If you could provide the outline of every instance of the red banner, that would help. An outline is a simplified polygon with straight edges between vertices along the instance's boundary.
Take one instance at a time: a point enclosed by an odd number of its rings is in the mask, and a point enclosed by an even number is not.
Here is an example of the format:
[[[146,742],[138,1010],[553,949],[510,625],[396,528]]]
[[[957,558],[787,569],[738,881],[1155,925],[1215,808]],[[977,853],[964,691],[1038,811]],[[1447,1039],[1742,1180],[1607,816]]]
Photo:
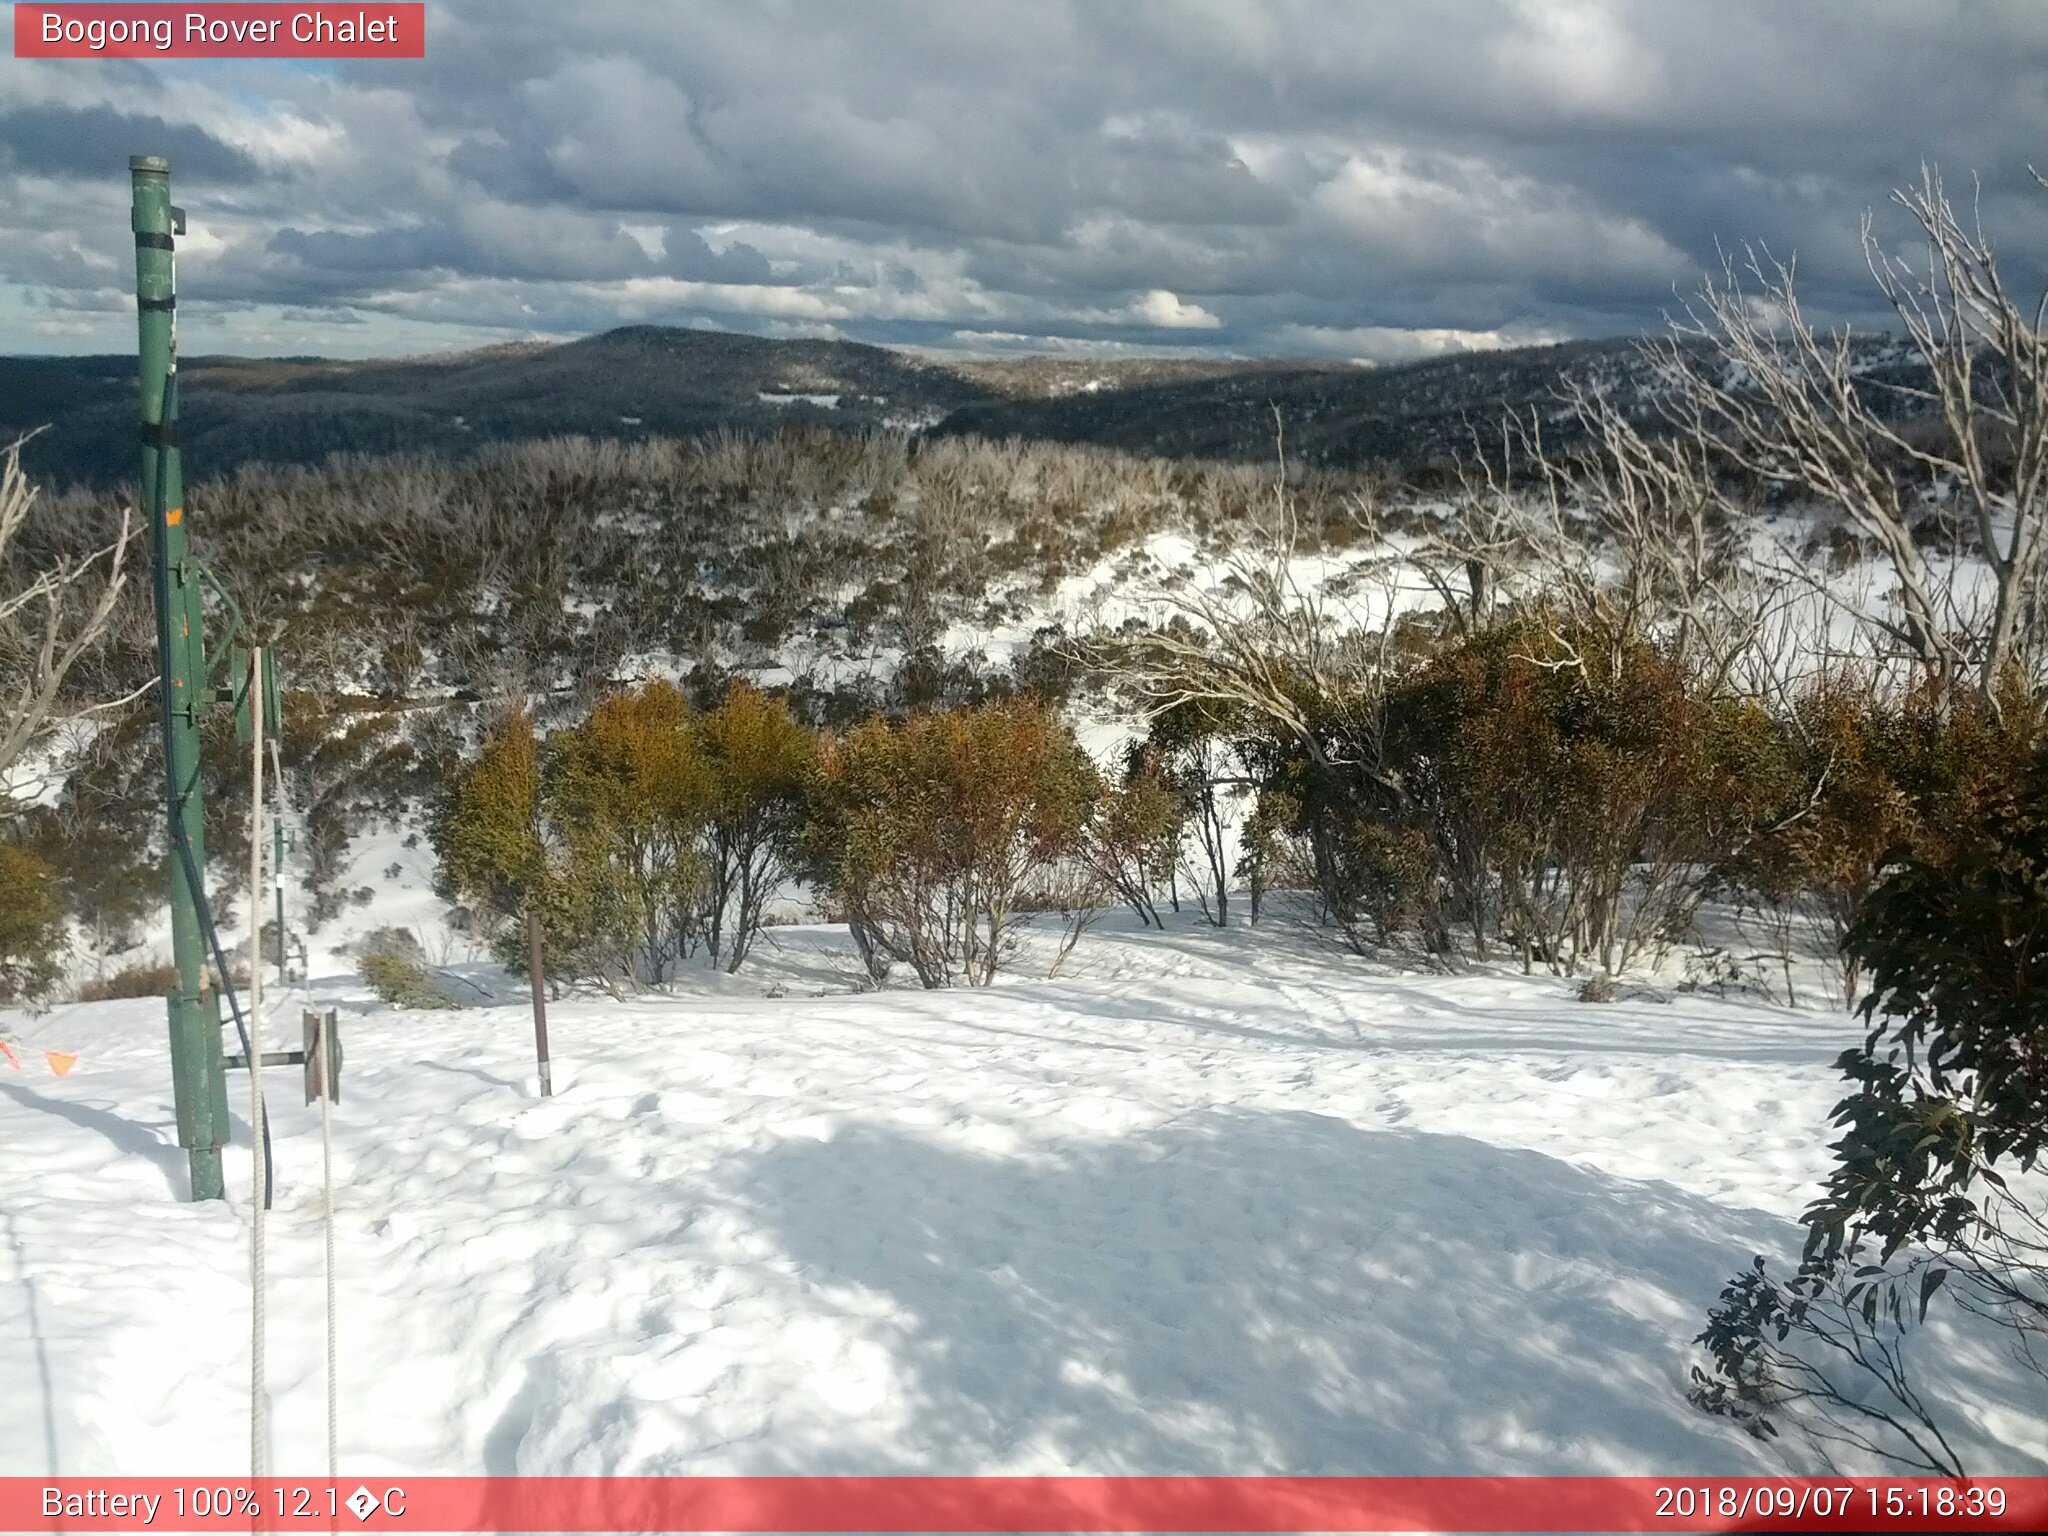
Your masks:
[[[0,1532],[190,1531],[541,1532],[1403,1532],[2039,1531],[2048,1528],[2048,1477],[1973,1480],[1756,1478],[934,1477],[454,1478],[387,1476],[344,1479],[0,1479]]]
[[[20,58],[424,58],[425,49],[424,3],[375,3],[362,4],[205,3],[189,5],[155,4],[14,4],[14,52]]]

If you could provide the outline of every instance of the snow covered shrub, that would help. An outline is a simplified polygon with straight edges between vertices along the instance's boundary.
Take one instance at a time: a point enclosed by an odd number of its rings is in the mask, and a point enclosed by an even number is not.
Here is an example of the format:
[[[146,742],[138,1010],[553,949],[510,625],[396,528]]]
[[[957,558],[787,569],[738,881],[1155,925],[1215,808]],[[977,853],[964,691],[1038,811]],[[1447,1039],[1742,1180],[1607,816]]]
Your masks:
[[[1813,1410],[1800,1420],[1820,1436],[1871,1448],[1915,1467],[1952,1475],[1964,1474],[1930,1404],[1914,1388],[1903,1341],[1942,1294],[1979,1319],[2010,1331],[2014,1357],[2041,1373],[2048,1336],[2048,1217],[2033,1170],[2048,1142],[2048,753],[2037,749],[2028,770],[1986,796],[1976,814],[1927,851],[1913,853],[1872,891],[1851,927],[1846,944],[1872,978],[1861,1012],[1872,1027],[1863,1043],[1836,1063],[1853,1088],[1832,1115],[1843,1131],[1825,1191],[1801,1218],[1809,1231],[1800,1265],[1788,1281],[1773,1277],[1763,1257],[1729,1283],[1702,1334],[1712,1365],[1694,1371],[1693,1401],[1765,1435],[1794,1407]]]
[[[786,703],[736,681],[714,708],[693,715],[679,690],[662,682],[601,701],[583,725],[557,732],[547,742],[541,812],[566,851],[560,878],[580,896],[594,955],[605,950],[600,969],[622,981],[666,982],[676,965],[702,948],[725,970],[737,971],[759,933],[767,903],[785,881],[802,825],[803,802],[815,749],[812,733],[793,717]]]
[[[1068,700],[1082,680],[1076,657],[1077,648],[1062,623],[1054,622],[1035,629],[1028,644],[1013,656],[1011,671],[1015,692],[1032,694],[1048,703],[1061,704]]]
[[[540,753],[531,715],[518,709],[485,740],[475,759],[464,765],[447,790],[429,831],[440,858],[440,875],[446,885],[480,909],[502,917],[522,912],[532,891],[543,879],[547,868],[540,827]]]
[[[905,653],[890,691],[905,710],[956,708],[981,704],[1010,695],[1015,690],[1010,673],[986,668],[983,653],[975,650],[964,655],[949,655],[933,642]]]
[[[760,931],[768,903],[786,880],[802,833],[816,739],[786,705],[743,683],[730,683],[718,705],[695,713],[678,687],[662,681],[601,699],[585,720],[539,741],[525,715],[516,716],[452,777],[434,827],[444,896],[472,903],[508,967],[525,964],[527,912],[541,915],[547,966],[562,977],[594,981],[616,993],[647,983],[665,985],[682,962],[702,952],[727,970],[737,970]]]
[[[1759,708],[1709,698],[1660,648],[1539,609],[1508,613],[1451,643],[1423,633],[1408,638],[1421,654],[1377,693],[1332,699],[1297,684],[1299,714],[1318,750],[1303,750],[1301,732],[1268,731],[1248,742],[1247,765],[1284,829],[1302,839],[1324,911],[1358,943],[1417,939],[1430,954],[1450,955],[1464,938],[1479,959],[1504,948],[1523,962],[1574,975],[1590,964],[1612,975],[1685,933],[1716,859],[1750,832],[1766,802],[1752,774],[1759,742],[1769,742],[1769,721]]]
[[[425,963],[425,949],[412,929],[394,926],[386,926],[369,931],[356,944],[358,956],[387,955]]]
[[[365,824],[376,817],[402,814],[408,798],[432,789],[435,767],[405,737],[405,716],[361,708],[324,691],[288,691],[284,697],[280,754],[293,800],[304,809],[296,841],[311,902],[308,925],[316,930],[342,912],[354,895],[339,884],[350,869],[353,840]],[[246,866],[247,753],[232,742],[232,720],[210,715],[207,729],[216,733],[203,750],[208,776],[207,851],[210,859],[231,861],[234,869]]]
[[[59,884],[54,871],[38,857],[19,848],[0,844],[0,1004],[41,998],[49,993],[59,980],[68,945]]]
[[[1443,953],[1440,892],[1428,846],[1398,779],[1385,772],[1377,760],[1376,739],[1383,698],[1356,702],[1318,697],[1302,688],[1305,735],[1260,728],[1239,745],[1258,793],[1239,871],[1252,887],[1255,921],[1266,891],[1294,888],[1312,896],[1315,921],[1333,926],[1353,949],[1404,942],[1418,934],[1431,953]],[[1359,718],[1375,722],[1372,730],[1356,733],[1350,728]],[[1303,737],[1316,741],[1315,751],[1302,750]]]
[[[975,708],[917,714],[902,722],[871,721],[822,744],[807,842],[811,878],[843,914],[873,973],[883,958],[908,964],[926,987],[990,984],[1012,947],[1030,895],[1078,850],[1095,807],[1098,784],[1093,763],[1057,714],[1034,701],[1021,700]]]
[[[1247,894],[1251,924],[1259,924],[1270,892],[1312,886],[1298,838],[1291,830],[1300,820],[1297,809],[1285,794],[1263,787],[1258,790],[1239,834],[1239,856],[1232,872]]]
[[[65,905],[90,953],[109,957],[134,947],[143,923],[160,909],[164,900],[161,761],[155,739],[154,700],[100,716],[104,722],[90,750],[73,759],[59,791],[41,804],[26,808],[8,822],[7,835],[14,845],[36,856],[58,873]]]
[[[1742,830],[1752,806],[1742,747],[1763,717],[1700,697],[1679,665],[1647,642],[1616,637],[1535,612],[1496,625],[1430,664],[1389,702],[1389,756],[1426,826],[1450,895],[1448,915],[1468,928],[1482,956],[1491,930],[1518,950],[1526,966],[1536,958],[1569,975],[1590,962],[1611,975],[1686,929],[1712,857]]]

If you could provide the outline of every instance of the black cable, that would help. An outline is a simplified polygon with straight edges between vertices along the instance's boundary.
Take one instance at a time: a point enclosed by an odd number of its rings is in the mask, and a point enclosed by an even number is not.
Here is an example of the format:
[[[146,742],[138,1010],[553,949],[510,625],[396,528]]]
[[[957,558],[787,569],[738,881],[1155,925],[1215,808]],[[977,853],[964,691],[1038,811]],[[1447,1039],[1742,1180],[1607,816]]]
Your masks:
[[[215,961],[222,991],[230,1007],[246,1059],[254,1061],[252,1040],[235,991],[206,896],[194,867],[195,863],[188,841],[179,831],[173,834],[173,842],[180,855],[188,882],[196,897],[195,906]],[[274,1162],[267,1109],[259,1094],[257,1108],[264,1155],[264,1209],[272,1209],[274,1188]]]
[[[188,793],[178,785],[170,747],[175,706],[161,674],[159,680],[170,840],[176,850],[205,936],[213,954],[222,990],[227,999],[246,1058],[253,1061],[253,1042],[233,986],[197,864],[181,826]],[[159,658],[167,659],[173,651],[168,603],[166,512],[169,453],[175,451],[175,436],[159,450],[151,523],[152,552],[160,570],[166,570],[166,580],[158,593]],[[257,1107],[264,1158],[264,1210],[272,1209],[274,1186],[274,1162],[266,1104],[259,1097]],[[177,382],[174,362],[162,405],[160,430],[174,435],[177,419]],[[206,685],[203,677],[195,679],[195,694]]]

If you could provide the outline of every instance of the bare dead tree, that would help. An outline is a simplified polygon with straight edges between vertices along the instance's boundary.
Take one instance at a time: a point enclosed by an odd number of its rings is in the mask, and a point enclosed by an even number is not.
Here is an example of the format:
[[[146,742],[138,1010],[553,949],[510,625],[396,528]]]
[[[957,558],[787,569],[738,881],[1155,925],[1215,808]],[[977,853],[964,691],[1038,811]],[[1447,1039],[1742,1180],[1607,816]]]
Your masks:
[[[1402,563],[1390,555],[1377,563],[1378,603],[1333,597],[1320,582],[1304,580],[1300,567],[1307,554],[1276,415],[1277,472],[1264,520],[1251,537],[1235,544],[1212,581],[1196,577],[1151,593],[1157,622],[1115,644],[1112,667],[1132,682],[1155,711],[1190,704],[1217,706],[1267,724],[1300,746],[1319,769],[1358,763],[1358,731],[1332,731],[1333,721],[1320,711],[1333,703],[1367,708],[1388,674]]]
[[[24,567],[16,541],[31,514],[38,494],[19,467],[20,439],[0,452],[0,815],[10,800],[5,788],[10,770],[49,734],[68,675],[81,658],[103,639],[114,622],[126,579],[125,563],[133,533],[133,519],[124,507],[118,532],[109,543],[81,557],[59,556],[34,569]]]
[[[1404,806],[1411,792],[1385,758],[1385,706],[1390,684],[1404,664],[1396,646],[1403,604],[1426,589],[1384,529],[1369,525],[1361,542],[1373,552],[1362,561],[1333,561],[1309,545],[1288,471],[1276,414],[1277,471],[1263,516],[1215,567],[1153,589],[1149,624],[1089,648],[1082,661],[1106,666],[1156,715],[1186,705],[1244,722],[1255,732],[1292,746],[1323,782],[1370,785],[1373,796]],[[1367,946],[1367,923],[1384,928],[1351,891],[1332,820],[1319,810],[1311,813],[1308,837],[1321,911],[1354,949]],[[1376,504],[1362,497],[1353,516],[1370,523]]]
[[[2036,693],[2048,684],[2048,621],[2044,621],[2044,556],[2048,541],[2048,295],[2028,311],[2009,293],[1982,223],[1962,221],[1932,169],[1894,197],[1925,236],[1925,258],[1916,264],[1883,248],[1866,217],[1862,241],[1871,275],[1902,326],[1906,346],[1925,378],[1920,383],[1882,384],[1866,377],[1867,351],[1846,327],[1824,328],[1800,304],[1794,263],[1749,248],[1689,305],[1676,339],[1658,350],[1666,410],[1682,437],[1713,447],[1762,482],[1794,488],[1835,509],[1878,550],[1896,581],[1895,610],[1859,603],[1855,616],[1905,652],[1926,676],[1977,692],[1996,710],[2001,687],[2014,677]],[[1988,592],[1957,553],[1931,551],[1915,526],[1929,501],[1949,507],[1989,572]],[[1783,568],[1835,600],[1842,600],[1796,560]]]
[[[1710,445],[1696,438],[1649,435],[1606,394],[1567,379],[1560,405],[1584,442],[1568,453],[1547,448],[1539,414],[1504,421],[1498,455],[1482,453],[1461,465],[1456,515],[1418,553],[1418,565],[1459,630],[1477,628],[1500,603],[1539,602],[1569,620],[1572,628],[1620,640],[1642,638],[1658,643],[1711,694],[1727,690],[1788,602],[1785,586],[1768,582],[1741,542],[1752,512],[1715,471]],[[1530,659],[1551,667],[1583,664],[1559,629],[1552,656]]]

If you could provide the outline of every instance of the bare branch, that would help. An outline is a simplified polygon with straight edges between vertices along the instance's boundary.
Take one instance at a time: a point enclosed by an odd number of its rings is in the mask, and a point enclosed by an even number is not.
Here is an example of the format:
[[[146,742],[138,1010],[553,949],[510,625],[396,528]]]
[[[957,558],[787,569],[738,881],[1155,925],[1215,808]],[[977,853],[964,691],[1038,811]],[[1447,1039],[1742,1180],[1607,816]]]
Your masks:
[[[44,739],[68,677],[76,663],[105,637],[114,621],[126,579],[126,560],[135,529],[132,514],[125,509],[115,539],[80,559],[59,557],[39,571],[20,570],[18,537],[31,514],[38,494],[20,469],[20,440],[0,452],[0,785],[17,762]],[[0,814],[10,797],[0,788]]]

